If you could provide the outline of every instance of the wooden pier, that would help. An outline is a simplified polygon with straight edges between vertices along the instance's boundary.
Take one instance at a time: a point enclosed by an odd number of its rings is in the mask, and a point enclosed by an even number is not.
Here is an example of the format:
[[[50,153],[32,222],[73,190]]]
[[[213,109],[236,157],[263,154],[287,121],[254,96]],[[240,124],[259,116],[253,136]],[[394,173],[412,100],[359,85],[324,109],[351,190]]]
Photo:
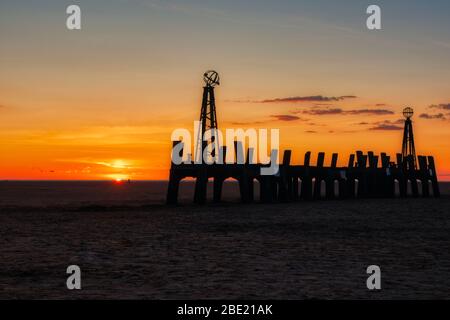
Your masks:
[[[418,197],[439,197],[440,193],[433,156],[417,156],[418,168],[415,168],[414,160],[411,156],[404,158],[401,154],[397,154],[394,163],[386,153],[382,153],[378,156],[371,152],[364,154],[362,150],[350,155],[346,167],[337,167],[338,154],[333,152],[329,166],[325,165],[325,152],[318,152],[316,166],[311,165],[311,152],[306,152],[303,165],[291,164],[291,150],[285,150],[277,174],[269,176],[261,175],[261,168],[268,165],[248,163],[249,155],[253,150],[247,150],[247,162],[243,164],[232,163],[220,164],[196,164],[192,162],[176,165],[172,163],[167,194],[167,204],[177,204],[180,181],[186,178],[195,178],[194,202],[198,204],[205,204],[207,200],[207,187],[209,179],[213,179],[213,202],[221,202],[222,187],[225,180],[232,178],[238,181],[241,201],[247,203],[255,201],[254,192],[254,180],[259,182],[260,202],[284,202],[305,200],[371,198]],[[243,154],[240,143],[235,143],[235,154]],[[226,148],[222,146],[221,151],[225,159]],[[183,157],[183,148],[178,156]],[[174,146],[183,142],[175,141]]]

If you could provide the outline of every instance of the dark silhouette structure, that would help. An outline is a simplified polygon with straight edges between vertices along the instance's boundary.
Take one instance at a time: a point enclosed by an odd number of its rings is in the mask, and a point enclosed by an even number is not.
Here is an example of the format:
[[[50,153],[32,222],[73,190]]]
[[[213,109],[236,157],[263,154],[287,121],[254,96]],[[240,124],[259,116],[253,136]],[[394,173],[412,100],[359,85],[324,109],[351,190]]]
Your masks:
[[[211,157],[215,157],[215,151],[219,149],[218,141],[215,141],[215,136],[212,136],[209,141],[203,141],[203,138],[206,131],[211,130],[218,130],[216,111],[214,88],[216,85],[220,85],[220,79],[218,73],[211,70],[204,73],[204,80],[206,85],[203,89],[203,95],[201,111],[200,118],[200,124],[198,136],[196,143],[196,151],[197,158],[195,159],[197,162],[201,162],[198,157],[202,158],[203,153],[202,153],[206,146],[209,144],[213,145]]]
[[[408,107],[403,110],[403,114],[406,119],[404,128],[402,148],[402,156],[405,160],[411,158],[411,161],[407,162],[409,167],[410,162],[415,170],[417,168],[417,164],[415,148],[413,130],[411,118],[413,115],[413,108]]]
[[[394,162],[386,153],[375,155],[372,151],[365,154],[361,151],[350,155],[346,166],[337,167],[338,154],[333,152],[329,166],[325,166],[325,152],[318,152],[316,165],[311,165],[311,152],[306,152],[303,165],[291,164],[291,150],[285,150],[277,175],[261,175],[261,168],[270,166],[270,164],[254,164],[249,161],[249,156],[254,150],[248,148],[245,164],[238,163],[237,156],[244,153],[242,145],[238,140],[234,144],[235,163],[213,164],[190,162],[176,165],[172,163],[167,195],[167,204],[177,204],[180,180],[190,177],[195,179],[194,203],[201,204],[206,203],[208,179],[213,179],[213,200],[217,202],[221,201],[223,182],[230,178],[238,180],[241,200],[246,203],[255,201],[254,186],[259,184],[260,202],[331,199],[380,198],[431,196],[439,197],[440,193],[433,156],[418,156],[418,169],[415,163],[415,151],[411,120],[412,110],[407,108],[403,111],[406,118],[402,153],[398,153]],[[203,134],[209,128],[217,128],[217,120],[215,112],[214,87],[219,82],[217,73],[207,72],[204,77],[206,84],[203,97],[201,117],[203,122],[201,128]],[[223,146],[217,149],[225,160],[227,149]],[[185,150],[172,148],[179,151],[182,158]],[[182,141],[174,141],[173,146],[178,146]]]

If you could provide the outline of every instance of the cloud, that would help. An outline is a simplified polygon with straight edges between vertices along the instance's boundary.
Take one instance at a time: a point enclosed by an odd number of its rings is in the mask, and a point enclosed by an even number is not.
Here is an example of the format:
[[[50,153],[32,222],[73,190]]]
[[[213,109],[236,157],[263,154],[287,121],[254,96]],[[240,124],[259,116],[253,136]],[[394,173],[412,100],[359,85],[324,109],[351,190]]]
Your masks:
[[[404,119],[393,120],[387,120],[375,122],[371,123],[372,127],[369,128],[369,130],[383,130],[387,131],[398,130],[403,130]],[[363,125],[364,122],[359,123]]]
[[[385,115],[394,114],[394,112],[390,110],[384,109],[362,109],[358,110],[350,110],[345,112],[346,114],[357,115],[363,114],[378,115]]]
[[[327,126],[324,124],[320,124],[312,122],[308,122],[307,125],[314,126]]]
[[[441,113],[437,114],[433,114],[423,113],[418,117],[425,119],[439,119],[444,120],[447,118],[444,116],[445,115]]]
[[[262,124],[266,122],[263,121],[255,121],[251,122],[231,122],[232,125],[242,126],[253,125]]]
[[[301,118],[297,116],[291,115],[272,115],[270,116],[280,121],[292,121],[301,120]]]
[[[287,121],[285,122],[301,120],[299,121],[306,121],[306,119],[304,119],[298,116],[292,115],[282,114],[278,114],[280,115],[270,115],[271,118],[258,121],[242,122],[231,122],[232,125],[245,126],[252,125],[256,125],[269,123],[275,121]]]
[[[429,108],[432,108],[444,110],[450,110],[450,103],[442,103],[444,104],[430,105]]]
[[[405,122],[405,119],[401,119],[401,118],[395,121],[390,121],[390,123],[395,124],[402,124],[402,126]]]
[[[237,99],[233,100],[228,99],[224,100],[227,103],[254,103],[255,101],[247,99]]]
[[[313,108],[315,109],[308,110],[304,110],[303,112],[304,114],[315,115],[329,115],[342,114],[344,111],[342,109],[338,108]]]
[[[380,124],[373,127],[369,128],[369,130],[381,130],[390,131],[396,130],[400,130],[404,129],[400,126],[389,124]]]
[[[390,110],[384,109],[362,109],[344,110],[338,107],[332,107],[318,108],[314,107],[309,110],[301,110],[293,111],[293,113],[302,113],[312,115],[335,115],[339,114],[356,115],[387,115],[394,114],[394,112]]]
[[[350,95],[335,97],[328,97],[320,95],[315,95],[317,96],[298,96],[288,97],[278,98],[268,99],[260,101],[256,101],[254,102],[265,103],[290,103],[311,102],[331,102],[340,101],[348,99],[353,99],[358,97],[351,95]]]

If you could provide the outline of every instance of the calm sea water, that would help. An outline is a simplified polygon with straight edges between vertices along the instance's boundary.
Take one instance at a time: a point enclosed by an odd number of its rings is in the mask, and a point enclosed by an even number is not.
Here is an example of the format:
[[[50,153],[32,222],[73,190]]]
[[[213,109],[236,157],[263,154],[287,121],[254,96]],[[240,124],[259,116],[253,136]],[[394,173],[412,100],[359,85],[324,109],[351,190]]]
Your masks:
[[[91,205],[114,206],[120,205],[129,206],[139,206],[151,204],[161,204],[165,203],[167,188],[167,181],[140,181],[124,182],[118,183],[114,181],[0,181],[0,206],[70,206]],[[180,202],[192,202],[195,184],[193,181],[183,181],[180,186]],[[234,182],[226,182],[224,186],[224,201],[239,201],[239,193],[238,184]],[[212,183],[208,187],[208,197],[212,199]]]
[[[0,182],[0,299],[120,298],[125,299],[308,299],[314,298],[331,299],[448,299],[450,284],[450,209],[449,184],[442,184],[442,191],[448,195],[438,199],[369,199],[350,201],[309,201],[276,204],[183,206],[157,205],[164,203],[167,182],[137,182],[118,184],[111,182]],[[66,267],[74,263],[82,268],[83,290],[75,293],[65,289]],[[370,292],[366,286],[366,267],[373,264],[380,265],[382,272],[382,291]],[[193,182],[184,182],[181,188],[181,197],[185,203],[192,203]],[[229,201],[239,201],[237,184],[228,183],[225,187],[225,194]]]
[[[90,205],[113,206],[140,206],[152,204],[163,204],[165,200],[167,188],[167,181],[136,181],[119,183],[112,181],[0,181],[0,206],[79,206]],[[229,181],[224,184],[223,197],[224,201],[231,202],[235,202],[239,201],[239,192],[238,183]],[[181,203],[188,203],[192,202],[194,191],[194,181],[182,181],[180,188],[180,193],[179,197]],[[442,195],[450,195],[450,182],[440,183]],[[208,187],[208,198],[212,199],[212,184],[210,183]],[[255,188],[256,198],[258,190]]]

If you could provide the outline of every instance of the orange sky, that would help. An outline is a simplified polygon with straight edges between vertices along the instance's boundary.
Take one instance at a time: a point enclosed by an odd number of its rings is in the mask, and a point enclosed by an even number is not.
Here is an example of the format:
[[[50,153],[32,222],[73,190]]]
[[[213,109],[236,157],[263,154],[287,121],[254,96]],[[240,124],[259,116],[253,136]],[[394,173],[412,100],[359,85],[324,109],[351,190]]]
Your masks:
[[[27,128],[14,128],[14,123],[3,128],[1,142],[3,151],[0,161],[1,166],[0,176],[5,179],[167,179],[170,162],[170,137],[172,130],[179,127],[188,128],[193,133],[192,119],[198,117],[201,94],[201,77],[199,77],[196,101],[190,105],[190,114],[179,117],[167,115],[162,111],[159,117],[141,115],[142,120],[126,119],[126,113],[121,116],[105,112],[105,119],[99,124],[80,123],[76,116],[83,118],[82,112],[74,111],[59,120],[48,119],[49,123],[44,122],[34,123],[32,114],[21,114],[23,121],[30,121]],[[340,164],[344,165],[347,161],[348,155],[358,149],[366,151],[386,152],[394,156],[401,148],[402,130],[373,130],[377,129],[401,127],[401,106],[381,106],[381,100],[371,104],[359,98],[351,99],[344,108],[328,102],[311,107],[311,102],[280,103],[271,103],[224,101],[221,87],[217,88],[219,124],[221,128],[280,128],[282,149],[289,148],[294,150],[293,162],[301,163],[304,153],[309,150],[313,152],[325,151],[329,162],[332,152],[340,152]],[[419,154],[431,154],[436,156],[441,180],[446,180],[450,158],[447,140],[442,138],[449,134],[443,120],[427,120],[415,116],[414,123],[416,138],[416,147]],[[363,115],[350,113],[362,109],[375,110],[393,110],[395,114],[385,115],[368,114]],[[17,116],[18,111],[5,109],[1,112]],[[317,115],[328,110],[331,114]],[[53,114],[47,114],[46,118],[51,118]]]
[[[223,129],[230,127],[280,128],[282,148],[293,149],[293,162],[301,163],[305,151],[326,151],[328,163],[332,152],[339,152],[341,165],[346,163],[349,154],[358,150],[388,153],[392,156],[401,151],[401,110],[406,106],[413,106],[417,154],[435,155],[440,180],[450,180],[450,41],[438,26],[440,19],[433,17],[436,27],[418,30],[402,24],[402,19],[387,21],[388,28],[378,33],[365,30],[354,12],[344,20],[331,21],[312,10],[308,14],[294,2],[289,3],[290,9],[274,15],[268,11],[233,7],[202,10],[183,2],[175,6],[155,5],[149,10],[136,4],[99,8],[81,0],[87,18],[81,31],[67,31],[64,24],[64,8],[49,6],[41,11],[11,3],[10,14],[1,13],[0,37],[2,41],[2,53],[0,57],[0,145],[0,179],[82,179],[166,179],[168,175],[172,130],[182,127],[192,129],[194,120],[199,118],[204,70],[217,69],[223,81],[216,91],[219,127]],[[352,98],[332,99],[344,96],[356,96]],[[392,8],[399,16],[403,11]],[[204,46],[205,39],[212,45]],[[290,97],[302,98],[286,101]]]

